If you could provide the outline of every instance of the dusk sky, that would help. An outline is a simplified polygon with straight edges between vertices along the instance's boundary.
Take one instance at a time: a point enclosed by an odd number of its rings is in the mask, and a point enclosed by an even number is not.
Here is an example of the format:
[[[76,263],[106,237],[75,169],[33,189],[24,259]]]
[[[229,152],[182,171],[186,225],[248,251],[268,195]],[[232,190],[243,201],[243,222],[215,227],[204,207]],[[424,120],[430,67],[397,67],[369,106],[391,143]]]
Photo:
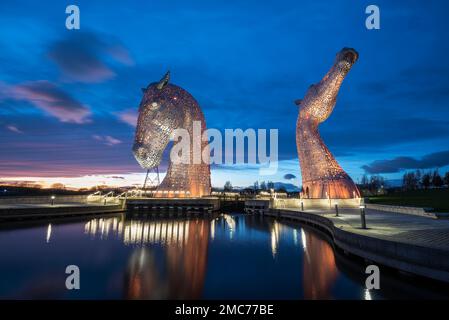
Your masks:
[[[208,128],[279,129],[279,171],[273,176],[259,176],[258,166],[213,166],[212,184],[221,187],[227,179],[237,186],[251,185],[255,180],[269,180],[300,185],[300,173],[295,140],[295,130],[298,108],[293,101],[302,98],[309,85],[318,82],[332,65],[336,53],[344,47],[354,47],[361,55],[342,85],[334,112],[319,128],[323,139],[344,169],[357,181],[364,173],[381,174],[390,180],[400,178],[405,170],[420,168],[447,170],[449,162],[449,80],[448,1],[315,1],[153,1],[20,1],[1,0],[0,5],[0,180],[15,179],[59,182],[79,186],[92,183],[127,184],[142,182],[144,173],[131,154],[137,108],[142,97],[141,88],[161,78],[169,68],[172,82],[189,91],[198,101],[204,112]],[[67,30],[65,9],[68,4],[77,4],[81,12],[81,30]],[[381,12],[381,30],[367,30],[365,8],[370,4],[378,5]],[[296,179],[284,180],[286,174],[295,175]]]

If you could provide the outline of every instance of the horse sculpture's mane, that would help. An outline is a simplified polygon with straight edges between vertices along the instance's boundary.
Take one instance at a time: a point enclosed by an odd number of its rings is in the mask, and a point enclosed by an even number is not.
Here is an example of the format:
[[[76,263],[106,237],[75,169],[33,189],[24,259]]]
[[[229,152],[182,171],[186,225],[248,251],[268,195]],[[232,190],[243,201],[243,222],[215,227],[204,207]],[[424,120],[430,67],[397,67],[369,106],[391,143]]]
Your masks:
[[[197,197],[210,194],[210,168],[207,159],[202,158],[199,164],[194,161],[194,152],[199,152],[194,148],[193,141],[201,141],[200,159],[203,153],[207,155],[208,142],[201,139],[203,132],[207,129],[204,116],[196,100],[186,91],[180,87],[169,83],[169,72],[159,83],[153,83],[143,90],[144,94],[139,109],[139,114],[133,150],[136,159],[144,169],[149,169],[159,165],[162,158],[162,154],[170,139],[173,130],[182,128],[188,131],[190,139],[189,163],[175,163],[171,159],[164,179],[158,187],[155,195],[159,197]],[[201,125],[200,133],[193,130],[193,124],[197,120]],[[175,142],[174,147],[181,142]]]

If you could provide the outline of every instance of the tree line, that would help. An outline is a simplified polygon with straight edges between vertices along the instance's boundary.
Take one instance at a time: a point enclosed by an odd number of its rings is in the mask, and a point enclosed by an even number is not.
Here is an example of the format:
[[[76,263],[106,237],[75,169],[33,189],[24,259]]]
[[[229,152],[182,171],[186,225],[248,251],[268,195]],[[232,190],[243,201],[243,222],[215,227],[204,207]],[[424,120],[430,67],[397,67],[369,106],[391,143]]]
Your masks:
[[[274,182],[270,181],[267,182],[263,181],[259,183],[259,181],[255,181],[257,182],[254,182],[253,187],[252,189],[255,191],[262,190],[267,191],[275,188]],[[232,191],[233,189],[233,187],[230,181],[226,181],[226,182],[223,189],[225,190],[223,191]]]
[[[415,171],[407,172],[403,175],[403,189],[407,190],[428,189],[432,187],[435,188],[440,188],[445,186],[449,187],[449,172],[446,172],[442,177],[439,173],[438,170],[428,171],[425,172],[420,170]]]

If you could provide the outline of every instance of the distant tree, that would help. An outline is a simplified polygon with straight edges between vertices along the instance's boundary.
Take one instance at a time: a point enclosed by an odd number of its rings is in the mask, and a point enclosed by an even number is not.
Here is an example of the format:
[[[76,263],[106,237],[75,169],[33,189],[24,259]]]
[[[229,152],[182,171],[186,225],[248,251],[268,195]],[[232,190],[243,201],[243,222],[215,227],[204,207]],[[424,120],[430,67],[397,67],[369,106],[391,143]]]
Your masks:
[[[254,183],[254,189],[255,191],[259,190],[259,183],[260,182],[256,181]]]
[[[65,185],[61,183],[55,183],[51,185],[51,189],[65,189]]]
[[[267,190],[267,186],[265,181],[262,181],[260,185],[260,189],[266,191]]]
[[[419,184],[419,180],[416,172],[406,172],[403,176],[403,186],[404,190],[414,190],[418,189]]]
[[[404,189],[404,190],[408,190],[410,188],[409,183],[409,173],[407,172],[403,174],[402,185]]]
[[[372,192],[377,193],[384,185],[384,179],[382,176],[378,175],[374,176],[371,176],[370,179],[369,188]]]
[[[444,182],[439,173],[438,170],[434,170],[433,174],[432,175],[432,184],[433,186],[438,188],[442,187]]]
[[[272,181],[268,181],[267,186],[268,189],[271,190],[269,189],[274,189],[274,187],[275,187],[273,182]]]
[[[443,180],[445,185],[449,187],[449,171],[445,173]]]
[[[233,189],[233,187],[230,181],[226,181],[225,185],[224,186],[224,191],[232,191]]]
[[[369,183],[369,179],[367,175],[365,174],[364,174],[361,179],[361,180],[360,184],[364,187],[367,188]]]
[[[431,182],[432,178],[431,173],[427,172],[422,175],[421,183],[424,188],[424,189],[428,189],[431,184]]]
[[[418,189],[422,187],[421,184],[422,174],[421,170],[417,169],[415,172],[416,184],[416,188]]]

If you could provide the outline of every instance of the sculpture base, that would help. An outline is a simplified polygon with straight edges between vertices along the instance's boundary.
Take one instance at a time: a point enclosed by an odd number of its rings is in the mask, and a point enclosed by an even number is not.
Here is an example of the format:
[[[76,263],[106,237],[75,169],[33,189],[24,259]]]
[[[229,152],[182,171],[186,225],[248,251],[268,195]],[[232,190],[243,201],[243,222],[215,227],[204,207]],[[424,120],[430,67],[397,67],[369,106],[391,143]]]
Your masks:
[[[281,199],[259,200],[255,200],[245,201],[245,206],[254,206],[254,202],[259,206],[264,203],[269,204],[269,208],[277,209],[290,208],[295,208],[300,209],[302,208],[306,211],[310,209],[325,209],[327,210],[335,208],[335,204],[338,204],[338,208],[359,208],[362,198],[344,199],[307,199],[289,198],[287,199]]]
[[[352,199],[360,197],[360,193],[357,187],[351,179],[347,175],[347,177],[339,179],[328,180],[322,179],[303,183],[303,197],[310,199]]]
[[[305,210],[310,209],[331,209],[335,208],[335,204],[338,204],[338,208],[359,208],[361,202],[361,198],[353,198],[349,199],[300,199],[299,203],[302,202]]]

